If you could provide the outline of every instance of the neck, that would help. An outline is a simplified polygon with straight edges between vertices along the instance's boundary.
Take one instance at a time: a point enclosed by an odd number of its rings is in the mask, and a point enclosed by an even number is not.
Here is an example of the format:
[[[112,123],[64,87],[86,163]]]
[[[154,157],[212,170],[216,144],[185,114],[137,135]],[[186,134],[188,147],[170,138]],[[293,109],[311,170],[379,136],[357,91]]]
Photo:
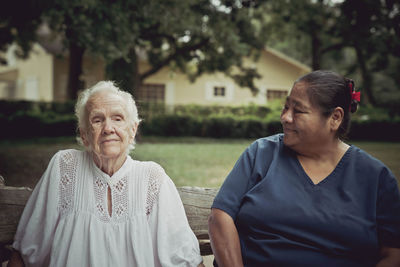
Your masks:
[[[335,162],[338,157],[341,158],[346,151],[349,146],[337,138],[335,138],[331,140],[322,144],[310,147],[305,148],[305,149],[300,151],[296,151],[299,157],[312,159],[313,160],[324,161],[333,159]]]
[[[110,176],[111,176],[121,168],[125,161],[128,155],[124,155],[116,158],[106,158],[99,156],[92,152],[93,158],[95,163],[97,167]]]

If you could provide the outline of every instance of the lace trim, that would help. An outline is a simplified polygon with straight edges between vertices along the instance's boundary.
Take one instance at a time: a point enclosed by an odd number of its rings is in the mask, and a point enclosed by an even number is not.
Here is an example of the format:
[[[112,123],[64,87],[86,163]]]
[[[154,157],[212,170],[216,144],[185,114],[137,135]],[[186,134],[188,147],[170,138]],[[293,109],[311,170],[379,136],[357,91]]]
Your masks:
[[[111,189],[112,207],[112,216],[110,217],[108,213],[108,196],[107,192],[108,188],[108,184],[98,177],[93,181],[95,200],[95,205],[99,219],[104,222],[110,222],[111,220],[118,221],[122,221],[126,216],[128,208],[128,194],[127,177],[124,177],[114,185],[113,185]]]
[[[61,155],[60,163],[60,172],[61,178],[59,184],[59,203],[58,207],[61,213],[64,213],[72,210],[74,202],[75,187],[76,175],[76,170],[77,160],[71,152],[66,152]]]
[[[147,217],[149,217],[153,209],[154,205],[158,200],[161,184],[161,178],[164,171],[160,166],[156,166],[158,167],[150,170],[149,177],[148,187],[146,201],[146,213]]]

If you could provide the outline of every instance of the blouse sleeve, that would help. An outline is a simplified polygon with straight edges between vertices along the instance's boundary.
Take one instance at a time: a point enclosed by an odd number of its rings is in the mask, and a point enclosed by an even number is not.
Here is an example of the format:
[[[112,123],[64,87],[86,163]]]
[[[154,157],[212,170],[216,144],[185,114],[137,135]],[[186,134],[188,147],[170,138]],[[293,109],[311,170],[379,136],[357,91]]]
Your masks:
[[[158,193],[158,199],[153,206],[149,218],[149,222],[152,233],[155,258],[156,265],[167,266],[197,266],[203,261],[200,255],[199,244],[197,239],[190,227],[186,216],[185,211],[178,192],[174,184],[164,171],[160,165],[156,164],[152,171],[153,175],[160,181],[160,185]]]
[[[399,188],[396,179],[389,169],[385,168],[381,171],[380,177],[378,193],[377,206],[377,212],[376,219],[377,217],[378,234],[379,242],[381,247],[385,246],[388,247],[395,247],[400,248],[400,197]]]
[[[58,200],[57,196],[58,192],[58,184],[59,168],[58,163],[59,152],[51,160],[45,172],[35,187],[25,207],[19,222],[17,230],[14,239],[13,247],[20,252],[26,266],[47,266],[49,261],[49,256],[54,234],[55,226],[58,220],[58,213],[57,208]]]

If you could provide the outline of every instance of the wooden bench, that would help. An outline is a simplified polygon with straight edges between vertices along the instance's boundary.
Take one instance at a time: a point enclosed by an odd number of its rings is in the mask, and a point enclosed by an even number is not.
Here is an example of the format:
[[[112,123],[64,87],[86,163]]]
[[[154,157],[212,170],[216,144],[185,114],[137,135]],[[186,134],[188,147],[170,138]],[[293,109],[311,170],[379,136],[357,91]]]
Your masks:
[[[25,205],[32,191],[32,189],[25,187],[13,187],[5,186],[4,180],[0,175],[0,267],[2,262],[8,261],[11,253],[10,246],[12,244],[14,235],[21,215]],[[189,223],[196,236],[199,241],[201,253],[202,256],[212,255],[212,252],[209,240],[208,231],[208,217],[210,213],[210,208],[213,200],[218,190],[217,189],[193,187],[180,187],[178,190],[183,203]]]

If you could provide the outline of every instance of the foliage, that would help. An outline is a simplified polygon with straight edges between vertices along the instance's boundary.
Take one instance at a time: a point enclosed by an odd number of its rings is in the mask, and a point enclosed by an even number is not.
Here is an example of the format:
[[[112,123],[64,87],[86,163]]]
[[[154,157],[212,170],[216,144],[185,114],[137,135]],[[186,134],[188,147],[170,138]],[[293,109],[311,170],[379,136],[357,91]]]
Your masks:
[[[400,109],[400,89],[397,77],[400,65],[400,5],[399,1],[351,0],[338,1],[320,0],[316,1],[308,0],[290,0],[286,1],[270,0],[266,6],[266,12],[270,20],[268,27],[271,36],[269,44],[302,61],[311,63],[313,69],[333,69],[346,76],[351,76],[363,91],[363,102],[381,106],[390,106],[393,114]],[[393,97],[385,97],[389,94]]]
[[[167,65],[186,74],[192,80],[204,73],[222,71],[242,86],[250,88],[253,92],[257,90],[254,85],[253,80],[260,77],[256,70],[244,66],[242,60],[246,56],[250,56],[253,49],[262,49],[266,39],[263,29],[263,17],[258,8],[263,1],[254,2],[250,1],[228,1],[190,0],[185,1],[175,0],[166,1],[150,0],[137,5],[135,1],[127,2],[128,9],[135,11],[128,14],[131,28],[127,30],[134,40],[130,44],[130,52],[108,63],[108,76],[114,80],[120,81],[121,78],[126,80],[131,79],[132,85],[124,89],[137,88],[143,80]],[[151,68],[144,70],[139,70],[140,53],[147,56]],[[130,77],[125,73],[131,73]]]
[[[259,8],[264,1],[199,0],[180,1],[176,0],[163,1],[159,0],[117,0],[113,1],[97,0],[57,0],[37,2],[33,0],[27,0],[30,9],[21,9],[19,4],[14,10],[0,17],[0,32],[5,40],[0,40],[0,49],[4,51],[11,42],[18,41],[26,56],[29,51],[31,43],[37,39],[36,30],[43,20],[50,27],[54,36],[63,38],[64,50],[68,50],[69,58],[68,97],[75,100],[77,92],[84,85],[80,79],[82,72],[82,61],[85,53],[99,56],[105,60],[107,77],[117,81],[126,90],[138,87],[143,80],[168,65],[187,74],[192,80],[204,73],[222,71],[243,87],[247,87],[256,92],[254,80],[260,77],[255,69],[244,66],[242,60],[246,56],[250,56],[253,49],[259,50],[264,46],[267,35],[263,31],[263,16]],[[148,69],[139,69],[138,61],[143,59],[145,55],[150,65]]]
[[[7,3],[3,3],[0,9],[0,52],[5,52],[11,44],[15,43],[17,47],[16,55],[25,59],[28,56],[33,44],[37,39],[36,31],[42,21],[42,15],[44,11],[49,5],[49,1],[41,1],[39,4],[38,1],[32,0],[23,1],[19,0],[7,1]],[[0,53],[0,64],[7,64],[6,60]]]

